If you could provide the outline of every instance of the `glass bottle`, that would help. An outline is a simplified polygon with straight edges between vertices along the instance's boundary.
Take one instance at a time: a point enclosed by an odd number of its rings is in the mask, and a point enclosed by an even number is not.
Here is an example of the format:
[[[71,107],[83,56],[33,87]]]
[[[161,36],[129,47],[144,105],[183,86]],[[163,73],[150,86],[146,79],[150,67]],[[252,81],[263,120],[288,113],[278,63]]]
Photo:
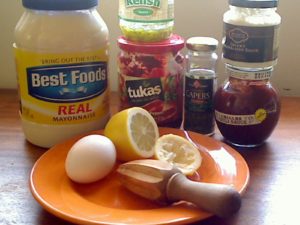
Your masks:
[[[261,145],[270,136],[278,121],[280,112],[280,100],[276,90],[273,87],[270,81],[273,69],[247,71],[243,71],[227,65],[226,67],[226,71],[229,77],[225,84],[216,91],[214,101],[215,115],[217,126],[227,142],[236,146],[243,147],[253,147]]]
[[[184,46],[185,42],[181,36],[173,34],[170,39],[161,42],[149,43],[138,43],[130,41],[121,36],[118,40],[120,51],[118,58],[119,91],[120,97],[120,108],[123,109],[135,106],[144,108],[149,111],[159,126],[172,127],[180,128],[182,121],[183,88],[184,62],[184,55],[181,54],[181,50]]]
[[[266,69],[276,65],[278,52],[279,42],[278,38],[281,19],[280,15],[276,11],[278,3],[278,0],[229,0],[229,10],[223,14],[223,20],[224,25],[223,34],[223,59],[225,63],[237,67],[250,70],[254,68]]]
[[[216,39],[208,37],[191,37],[186,42],[186,46],[188,50],[186,57],[186,66],[184,100],[184,119],[183,126],[185,130],[195,131],[196,132],[207,135],[212,135],[214,132],[214,127],[215,123],[214,119],[213,100],[213,96],[216,89],[216,74],[215,70],[218,57],[216,51],[219,42]]]
[[[137,1],[119,0],[119,25],[121,30],[123,34],[127,39],[131,41],[142,42],[157,42],[162,41],[168,39],[171,35],[173,31],[174,23],[174,0],[163,0],[141,1]]]

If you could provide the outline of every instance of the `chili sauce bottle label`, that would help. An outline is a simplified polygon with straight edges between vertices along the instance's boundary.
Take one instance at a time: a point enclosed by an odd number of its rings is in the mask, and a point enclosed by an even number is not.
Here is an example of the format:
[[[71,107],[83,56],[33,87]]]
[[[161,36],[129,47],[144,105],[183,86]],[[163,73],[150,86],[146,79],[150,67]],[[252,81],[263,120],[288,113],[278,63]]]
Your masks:
[[[143,78],[127,76],[123,74],[119,74],[120,84],[121,104],[121,108],[126,108],[130,107],[135,106],[141,107],[149,111],[159,125],[162,125],[170,122],[179,120],[181,117],[181,107],[178,105],[180,96],[180,90],[178,86],[178,80],[177,76],[170,76],[151,78]]]
[[[155,101],[163,101],[164,99],[164,95],[163,91],[162,82],[160,78],[152,78],[152,79],[130,80],[126,80],[125,82],[126,90],[126,95],[128,96],[128,100],[130,104],[137,106],[143,106],[150,102]]]
[[[61,125],[66,124],[78,124],[98,120],[108,115],[109,111],[107,66],[108,58],[105,49],[96,51],[81,53],[46,54],[27,51],[21,49],[15,48],[16,63],[17,69],[20,100],[20,111],[23,119],[33,122],[43,124]]]

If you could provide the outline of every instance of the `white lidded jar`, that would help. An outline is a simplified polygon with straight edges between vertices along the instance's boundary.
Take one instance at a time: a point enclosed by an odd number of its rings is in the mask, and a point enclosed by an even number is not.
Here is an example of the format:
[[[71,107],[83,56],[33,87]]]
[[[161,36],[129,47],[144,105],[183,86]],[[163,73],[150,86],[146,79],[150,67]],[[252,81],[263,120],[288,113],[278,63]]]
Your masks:
[[[281,17],[276,11],[278,3],[278,0],[229,0],[229,9],[223,16],[224,27],[223,32],[223,59],[226,64],[243,69],[265,69],[273,67],[277,62],[278,49],[279,43],[278,38],[279,30],[279,26],[281,22]]]
[[[16,26],[14,35],[15,39],[14,46],[18,79],[18,86],[20,98],[20,114],[23,130],[27,140],[36,145],[43,147],[50,147],[72,136],[94,130],[103,128],[109,117],[108,63],[108,41],[109,33],[105,23],[97,11],[98,0],[23,0],[24,12]]]

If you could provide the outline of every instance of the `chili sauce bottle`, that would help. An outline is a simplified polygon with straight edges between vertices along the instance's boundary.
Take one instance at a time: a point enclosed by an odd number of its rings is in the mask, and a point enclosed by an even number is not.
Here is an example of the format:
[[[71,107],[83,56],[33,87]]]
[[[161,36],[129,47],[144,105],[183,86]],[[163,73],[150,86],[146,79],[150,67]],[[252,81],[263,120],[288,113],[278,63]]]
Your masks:
[[[122,37],[118,38],[118,43],[120,50],[118,57],[119,90],[120,98],[120,108],[123,109],[135,106],[143,108],[150,112],[159,126],[174,127],[180,128],[182,121],[183,88],[184,56],[180,51],[184,46],[184,39],[178,35],[173,34],[170,39],[164,41],[148,43],[134,42]]]
[[[243,71],[227,65],[226,68],[228,79],[216,92],[214,100],[215,115],[217,125],[226,142],[239,147],[255,147],[264,143],[266,139],[270,136],[276,126],[279,119],[280,111],[280,99],[276,89],[272,85],[270,81],[273,72],[273,68],[269,69],[253,71]]]

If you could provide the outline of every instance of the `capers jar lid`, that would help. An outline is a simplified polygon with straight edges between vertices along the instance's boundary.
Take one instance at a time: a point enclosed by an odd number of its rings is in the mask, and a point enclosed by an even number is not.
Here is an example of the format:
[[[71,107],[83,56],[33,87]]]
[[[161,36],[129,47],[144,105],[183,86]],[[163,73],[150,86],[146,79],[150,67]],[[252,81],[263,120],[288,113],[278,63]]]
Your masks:
[[[25,8],[27,8],[35,10],[52,10],[57,11],[82,10],[89,9],[94,7],[98,5],[98,0],[22,0],[22,3]]]
[[[217,49],[218,45],[218,40],[215,39],[210,37],[192,37],[188,39],[187,39],[186,43],[186,47],[191,50],[196,51],[213,51]]]
[[[278,0],[229,0],[229,4],[233,6],[241,7],[246,8],[272,8],[277,7],[278,3]]]

